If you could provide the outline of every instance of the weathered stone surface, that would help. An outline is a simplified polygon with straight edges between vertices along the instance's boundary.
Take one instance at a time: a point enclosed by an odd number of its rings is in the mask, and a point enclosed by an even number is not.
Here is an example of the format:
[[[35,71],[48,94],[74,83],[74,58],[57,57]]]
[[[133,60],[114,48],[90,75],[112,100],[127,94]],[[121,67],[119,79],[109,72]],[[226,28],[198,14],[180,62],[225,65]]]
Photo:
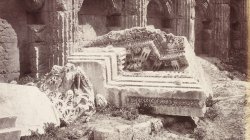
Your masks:
[[[4,118],[0,118],[0,136],[1,140],[20,140],[21,131],[17,128],[15,128],[16,122],[17,117],[2,117]]]
[[[17,46],[17,36],[13,28],[12,27],[6,20],[0,19],[0,76],[0,82],[1,82],[9,80],[13,80],[13,79],[18,77],[19,75],[20,70],[19,57],[19,50]]]
[[[117,106],[132,106],[137,107],[143,105],[149,105],[153,109],[152,113],[159,114],[173,115],[190,116],[196,116],[200,117],[204,115],[205,109],[205,99],[212,93],[205,82],[203,70],[199,64],[195,60],[195,54],[185,38],[177,39],[172,35],[167,35],[163,36],[159,35],[161,31],[157,30],[153,33],[147,29],[143,28],[136,28],[112,33],[99,37],[95,40],[89,43],[89,48],[83,48],[79,50],[79,52],[69,57],[69,61],[81,67],[89,75],[90,79],[99,79],[95,81],[92,81],[97,94],[102,94],[108,101]],[[141,46],[142,48],[149,47],[149,49],[154,56],[153,60],[164,60],[172,65],[172,70],[164,70],[160,71],[155,69],[146,70],[142,68],[139,72],[128,71],[124,67],[128,61],[126,55],[130,54],[131,50],[129,47],[133,41],[137,41],[136,47]],[[182,68],[176,60],[183,56],[185,60],[186,67]],[[150,43],[141,42],[140,39],[144,39],[145,36],[150,36],[153,41]],[[177,51],[170,51],[168,43],[172,40],[168,38],[172,38],[174,43],[171,47]],[[105,47],[107,43],[112,44],[103,49],[98,47]],[[140,54],[147,60],[146,54]],[[101,91],[97,89],[106,89]],[[131,43],[123,43],[127,41]],[[139,59],[143,63],[143,59]],[[126,34],[129,30],[130,32]]]
[[[16,129],[0,129],[0,136],[1,140],[20,140],[21,131],[20,131]]]
[[[140,115],[138,119],[132,121],[124,120],[120,118],[106,117],[100,114],[98,114],[102,116],[96,118],[95,117],[93,121],[88,122],[88,127],[93,129],[93,139],[96,140],[122,140],[145,139],[150,138],[151,134],[154,132],[156,133],[162,130],[162,119],[160,118],[155,118],[148,116]],[[158,127],[158,129],[157,130],[154,128]]]
[[[21,129],[21,135],[26,135],[30,134],[30,130],[36,131],[38,128],[39,132],[43,132],[44,123],[53,123],[57,125],[59,125],[59,118],[54,107],[52,105],[48,97],[37,88],[36,87],[28,86],[23,86],[19,85],[9,84],[0,83],[0,118],[8,116],[16,116],[17,118],[16,123],[16,127],[20,129]]]
[[[57,110],[59,114],[61,119],[67,122],[71,122],[78,118],[82,116],[90,116],[94,114],[95,112],[94,93],[92,85],[84,71],[77,67],[76,67],[72,64],[66,64],[64,67],[55,65],[50,72],[46,76],[46,78],[42,80],[39,84],[40,90],[44,92],[48,97],[51,101]]]
[[[4,118],[0,118],[0,129],[10,128],[15,127],[16,121],[17,118],[15,117],[2,117]]]

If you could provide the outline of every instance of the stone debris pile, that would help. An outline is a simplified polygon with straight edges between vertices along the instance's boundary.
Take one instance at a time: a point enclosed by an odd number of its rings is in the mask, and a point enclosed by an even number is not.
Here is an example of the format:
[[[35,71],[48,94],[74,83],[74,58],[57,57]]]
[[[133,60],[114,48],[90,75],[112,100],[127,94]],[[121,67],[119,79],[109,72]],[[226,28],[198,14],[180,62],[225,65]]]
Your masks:
[[[57,110],[59,115],[60,115],[60,118],[67,122],[71,122],[81,116],[90,116],[94,114],[95,113],[95,109],[94,94],[93,87],[86,75],[80,68],[76,67],[72,64],[67,64],[64,66],[56,66],[58,65],[53,66],[52,70],[48,73],[44,79],[40,81],[38,85],[41,91],[43,91],[50,99]]]

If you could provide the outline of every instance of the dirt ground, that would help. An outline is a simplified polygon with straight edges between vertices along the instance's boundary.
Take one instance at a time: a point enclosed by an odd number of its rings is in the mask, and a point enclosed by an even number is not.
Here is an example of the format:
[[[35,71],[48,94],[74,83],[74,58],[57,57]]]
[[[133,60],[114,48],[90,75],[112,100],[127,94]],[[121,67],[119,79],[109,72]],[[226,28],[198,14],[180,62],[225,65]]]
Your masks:
[[[214,65],[219,63],[217,59],[207,58],[204,57],[199,59],[206,73],[209,75],[211,82],[213,93],[213,100],[210,108],[209,106],[208,111],[205,116],[205,117],[198,122],[197,127],[195,131],[196,136],[199,135],[201,136],[196,137],[197,139],[218,140],[241,140],[245,139],[245,110],[250,107],[249,103],[247,103],[246,96],[247,91],[246,86],[247,86],[247,82],[242,81],[242,76],[238,75],[234,75],[226,71],[220,70]]]

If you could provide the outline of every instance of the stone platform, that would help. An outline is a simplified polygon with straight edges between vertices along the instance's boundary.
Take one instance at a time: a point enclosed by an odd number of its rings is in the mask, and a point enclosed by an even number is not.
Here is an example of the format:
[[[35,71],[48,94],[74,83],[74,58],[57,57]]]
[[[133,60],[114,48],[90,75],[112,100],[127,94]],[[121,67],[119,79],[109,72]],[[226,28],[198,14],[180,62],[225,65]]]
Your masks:
[[[70,56],[68,61],[82,68],[89,77],[93,84],[95,93],[104,95],[109,102],[119,107],[133,106],[137,107],[143,105],[150,106],[152,113],[159,114],[185,116],[191,116],[200,117],[204,115],[205,109],[205,99],[212,93],[205,84],[204,74],[202,68],[195,60],[195,55],[193,50],[186,39],[183,37],[179,37],[183,41],[177,45],[184,49],[168,56],[168,52],[163,52],[167,55],[163,55],[159,46],[157,46],[154,40],[139,40],[135,43],[125,44],[121,42],[117,44],[114,43],[112,47],[104,47],[96,46],[82,48],[77,52]],[[128,71],[125,67],[128,55],[128,46],[139,47],[149,47],[158,60],[167,62],[169,61],[178,60],[178,58],[183,57],[186,61],[185,68],[182,67],[176,70],[152,70]],[[174,39],[176,37],[171,35]]]

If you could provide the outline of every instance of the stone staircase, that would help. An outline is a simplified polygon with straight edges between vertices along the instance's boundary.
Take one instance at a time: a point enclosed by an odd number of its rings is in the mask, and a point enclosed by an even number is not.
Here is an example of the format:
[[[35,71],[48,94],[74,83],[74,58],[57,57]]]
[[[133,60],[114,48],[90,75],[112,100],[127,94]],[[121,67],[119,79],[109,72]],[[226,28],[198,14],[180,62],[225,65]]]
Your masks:
[[[20,140],[21,131],[15,127],[16,123],[16,117],[2,117],[4,118],[0,118],[0,140]]]

